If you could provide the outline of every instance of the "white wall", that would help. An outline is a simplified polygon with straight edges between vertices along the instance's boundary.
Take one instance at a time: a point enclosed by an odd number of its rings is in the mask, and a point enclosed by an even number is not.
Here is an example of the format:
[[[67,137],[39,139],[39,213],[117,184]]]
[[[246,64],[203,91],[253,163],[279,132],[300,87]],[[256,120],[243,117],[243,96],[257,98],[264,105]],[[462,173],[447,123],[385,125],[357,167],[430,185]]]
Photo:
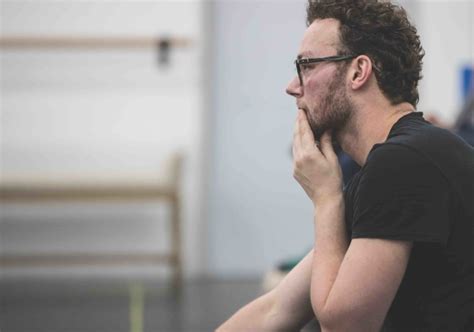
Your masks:
[[[176,36],[189,38],[194,42],[190,48],[172,49],[169,66],[158,66],[156,49],[117,50],[1,50],[1,170],[4,177],[20,173],[54,176],[61,174],[90,174],[114,177],[129,174],[158,175],[164,158],[173,150],[179,149],[185,153],[184,190],[184,232],[185,272],[188,277],[202,274],[205,266],[205,229],[202,217],[205,98],[205,23],[204,1],[1,1],[1,35],[17,35],[143,37]],[[154,204],[84,205],[20,206],[2,206],[1,243],[3,252],[52,251],[148,251],[168,248],[166,207]],[[99,269],[98,273],[143,271],[132,269]],[[72,271],[76,273],[90,273],[87,268]],[[41,270],[45,274],[59,271]]]
[[[453,123],[462,106],[461,83],[461,70],[463,66],[469,65],[474,66],[474,0],[437,1],[422,0],[416,2],[416,22],[426,54],[424,61],[424,76],[420,85],[420,96],[419,111],[436,114],[443,120],[449,123]]]
[[[287,84],[295,73],[293,63],[301,36],[305,29],[304,16],[304,1],[214,1],[214,14],[215,20],[213,53],[215,60],[213,83],[212,163],[210,168],[209,221],[209,272],[222,276],[246,276],[259,274],[280,259],[301,254],[312,247],[312,237],[311,204],[292,177],[290,150],[293,124],[296,116],[295,101],[284,93]]]
[[[285,95],[284,88],[294,73],[293,63],[305,26],[305,1],[240,1],[214,1],[215,16],[214,39],[213,107],[212,154],[210,171],[209,208],[209,272],[221,276],[240,276],[259,275],[279,261],[302,254],[313,245],[312,211],[311,204],[293,179],[289,152],[296,110],[293,98]],[[447,121],[453,120],[459,105],[459,67],[461,63],[472,62],[473,1],[405,1],[398,1],[405,7],[418,28],[426,51],[424,77],[420,90],[421,100],[418,110],[438,113]]]

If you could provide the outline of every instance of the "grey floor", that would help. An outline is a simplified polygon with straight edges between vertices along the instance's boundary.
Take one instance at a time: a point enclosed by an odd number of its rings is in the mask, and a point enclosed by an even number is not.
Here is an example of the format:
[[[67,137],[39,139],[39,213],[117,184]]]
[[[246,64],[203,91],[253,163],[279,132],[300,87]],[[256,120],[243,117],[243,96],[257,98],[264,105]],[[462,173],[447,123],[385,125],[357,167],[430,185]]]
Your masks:
[[[80,280],[72,281],[60,280],[2,280],[0,284],[0,332],[7,332],[116,332],[187,331],[191,332],[212,331],[237,309],[257,296],[260,290],[260,280],[201,280],[185,283],[180,293],[176,293],[167,282],[134,281]]]

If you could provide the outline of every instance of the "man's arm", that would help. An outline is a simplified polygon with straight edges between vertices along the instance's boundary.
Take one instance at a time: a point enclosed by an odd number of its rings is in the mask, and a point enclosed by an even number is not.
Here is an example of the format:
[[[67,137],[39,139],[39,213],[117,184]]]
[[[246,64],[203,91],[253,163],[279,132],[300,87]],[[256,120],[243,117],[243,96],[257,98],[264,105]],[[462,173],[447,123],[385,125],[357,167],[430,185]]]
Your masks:
[[[299,330],[305,326],[314,316],[310,299],[310,293],[311,273],[313,258],[313,251],[310,251],[302,261],[298,263],[280,283],[276,288],[243,307],[227,321],[216,330],[220,332],[229,331],[280,331]]]
[[[311,276],[311,298],[312,306],[323,331],[379,331],[404,275],[411,251],[412,243],[408,241],[397,241],[378,239],[354,239],[349,243],[344,219],[345,209],[342,187],[342,174],[331,143],[331,135],[327,132],[322,135],[319,147],[315,142],[304,111],[299,111],[295,131],[293,148],[294,162],[294,176],[311,199],[316,208],[314,221],[315,231],[315,243],[318,249],[314,255]]]
[[[367,332],[380,330],[386,315],[400,284],[406,269],[411,249],[411,243],[406,241],[397,241],[365,238],[355,239],[347,246],[344,223],[342,216],[344,210],[342,204],[342,198],[332,198],[330,202],[320,203],[315,213],[315,241],[318,245],[318,250],[315,254],[312,272],[311,295],[312,305],[323,331],[362,331]]]

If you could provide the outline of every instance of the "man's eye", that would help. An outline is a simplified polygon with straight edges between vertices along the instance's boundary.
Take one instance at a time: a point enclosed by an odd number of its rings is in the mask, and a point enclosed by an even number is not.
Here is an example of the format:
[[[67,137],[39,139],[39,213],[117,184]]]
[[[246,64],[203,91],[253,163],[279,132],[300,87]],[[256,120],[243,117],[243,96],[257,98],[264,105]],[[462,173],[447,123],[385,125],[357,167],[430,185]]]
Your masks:
[[[302,72],[306,72],[314,68],[314,65],[312,64],[302,64],[300,67],[300,68]]]

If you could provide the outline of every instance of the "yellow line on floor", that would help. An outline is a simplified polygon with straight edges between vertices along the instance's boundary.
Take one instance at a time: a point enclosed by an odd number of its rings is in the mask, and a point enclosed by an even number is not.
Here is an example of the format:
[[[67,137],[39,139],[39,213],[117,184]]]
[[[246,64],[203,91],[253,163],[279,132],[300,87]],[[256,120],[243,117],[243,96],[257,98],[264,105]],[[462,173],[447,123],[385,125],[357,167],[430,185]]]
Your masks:
[[[142,284],[136,283],[130,285],[129,291],[130,297],[130,332],[143,332],[144,308],[144,288]]]

